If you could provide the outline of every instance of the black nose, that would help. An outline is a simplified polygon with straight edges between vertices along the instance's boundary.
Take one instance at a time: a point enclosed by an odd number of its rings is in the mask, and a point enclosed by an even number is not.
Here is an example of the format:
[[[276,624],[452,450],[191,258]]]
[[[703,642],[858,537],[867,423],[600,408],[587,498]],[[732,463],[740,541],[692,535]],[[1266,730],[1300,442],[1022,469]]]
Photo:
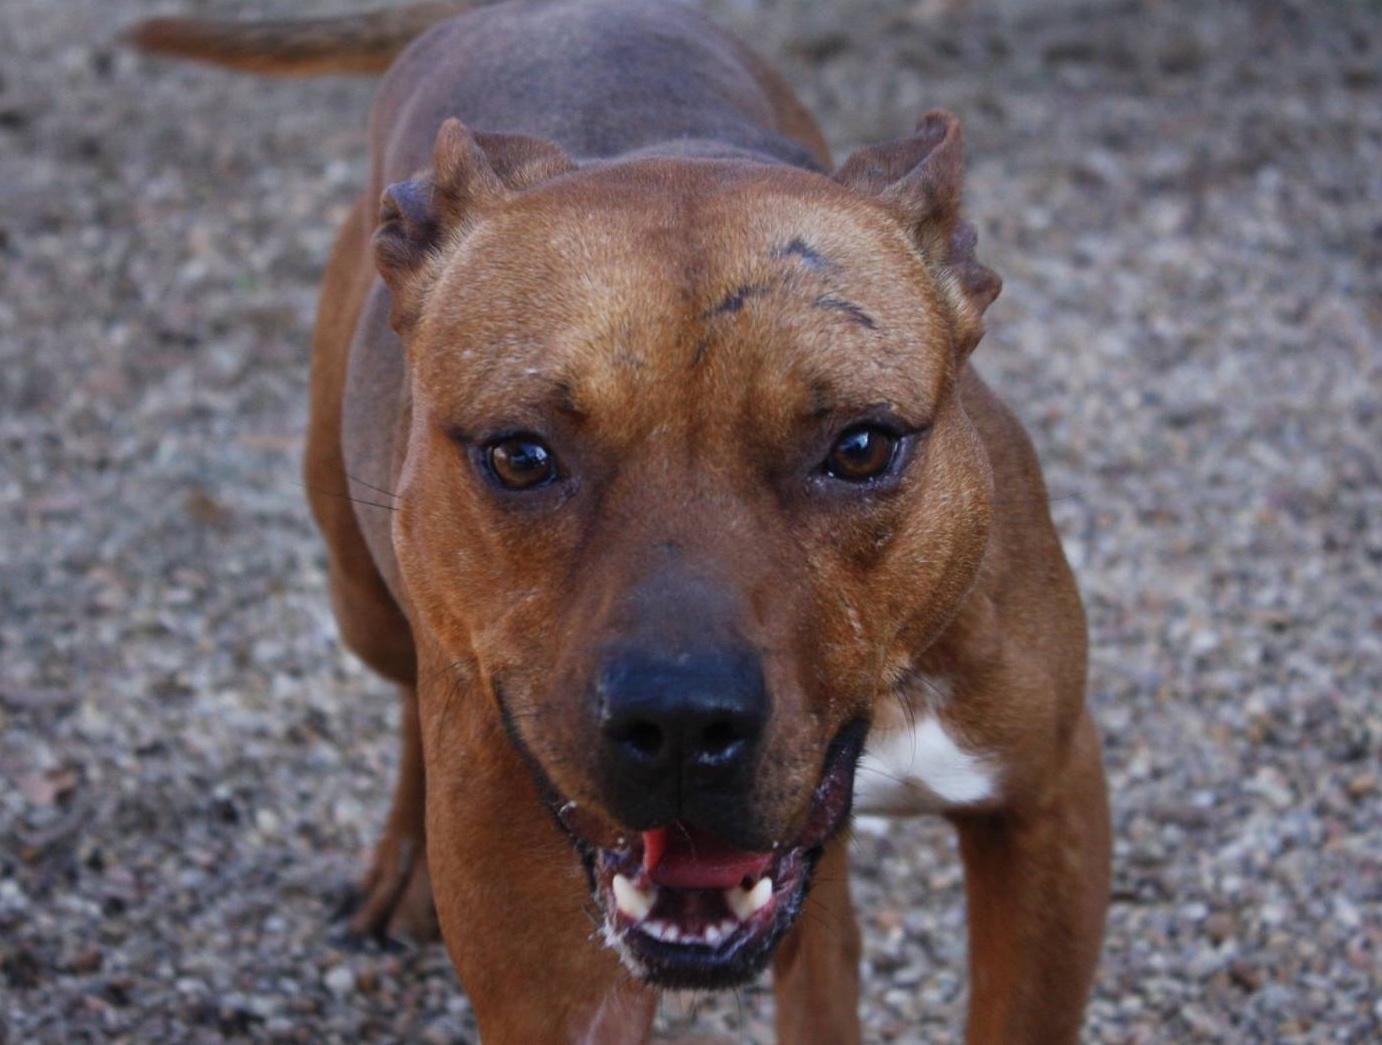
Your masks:
[[[720,795],[747,788],[771,709],[760,661],[753,652],[735,646],[674,654],[635,647],[614,652],[607,660],[598,686],[602,752],[616,813],[633,829],[649,829],[682,815],[709,795]]]

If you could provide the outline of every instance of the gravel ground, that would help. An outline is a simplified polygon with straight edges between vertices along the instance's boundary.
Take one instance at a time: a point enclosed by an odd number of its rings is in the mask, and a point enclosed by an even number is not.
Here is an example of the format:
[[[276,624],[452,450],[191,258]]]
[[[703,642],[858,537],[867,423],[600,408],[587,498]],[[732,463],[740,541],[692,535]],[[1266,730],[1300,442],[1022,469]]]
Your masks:
[[[1031,426],[1049,472],[1056,514],[1092,612],[1092,699],[1106,732],[1117,836],[1115,902],[1086,1038],[1102,1043],[1382,1041],[1382,350],[1382,5],[1171,0],[850,0],[724,1],[717,10],[787,69],[839,148],[904,131],[925,107],[944,103],[966,120],[982,254],[1007,280],[977,360]],[[297,480],[314,287],[335,225],[363,177],[362,128],[372,85],[361,81],[267,82],[135,59],[109,45],[116,26],[177,4],[139,0],[6,0],[0,8],[0,979],[0,1043],[475,1042],[468,1006],[441,949],[349,949],[329,917],[381,824],[395,752],[391,694],[338,648],[324,590],[323,558]],[[941,824],[860,825],[855,863],[866,936],[864,1017],[870,1042],[961,1041],[964,940],[958,863]],[[769,1041],[770,996],[761,988],[667,1004],[665,1027],[725,1026],[742,1042]],[[181,7],[235,14],[266,6],[227,1]]]

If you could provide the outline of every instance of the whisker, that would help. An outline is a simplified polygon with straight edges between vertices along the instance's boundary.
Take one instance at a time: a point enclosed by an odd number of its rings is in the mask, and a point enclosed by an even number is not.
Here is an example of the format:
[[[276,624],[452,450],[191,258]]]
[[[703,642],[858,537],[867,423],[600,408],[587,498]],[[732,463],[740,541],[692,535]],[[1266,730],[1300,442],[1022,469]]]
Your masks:
[[[372,484],[350,473],[346,473],[347,478],[353,483],[356,483],[378,493],[395,500],[399,499],[398,495],[392,491]]]
[[[861,764],[856,770],[856,774],[862,772],[866,772],[898,784],[904,784],[908,783],[907,779],[878,768]]]
[[[314,487],[300,481],[299,485],[309,492],[323,496],[348,501],[352,503],[364,506],[374,507],[389,511],[398,511],[398,506],[380,503],[356,497],[347,492],[339,492],[327,490],[319,487]]]
[[[948,695],[935,681],[930,675],[922,674],[917,677],[923,687],[939,702],[944,703],[949,699]]]

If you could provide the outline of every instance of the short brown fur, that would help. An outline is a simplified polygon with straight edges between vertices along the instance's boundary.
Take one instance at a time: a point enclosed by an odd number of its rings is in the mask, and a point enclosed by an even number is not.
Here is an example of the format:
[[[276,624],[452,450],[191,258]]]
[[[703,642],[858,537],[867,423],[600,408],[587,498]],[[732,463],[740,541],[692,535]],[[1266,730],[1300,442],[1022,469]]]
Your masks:
[[[882,739],[929,715],[994,771],[991,790],[944,805],[959,833],[970,910],[970,1045],[1053,1045],[1076,1041],[1107,908],[1110,838],[1098,739],[1084,702],[1086,632],[1079,598],[1052,527],[1038,465],[1025,433],[968,362],[999,281],[975,259],[973,231],[960,219],[961,135],[953,116],[928,113],[913,136],[859,151],[833,174],[821,134],[779,78],[745,49],[682,6],[560,1],[487,7],[435,26],[394,62],[371,118],[372,182],[342,230],[326,273],[314,345],[306,476],[316,519],[329,544],[332,599],[347,645],[404,691],[403,758],[393,809],[352,926],[356,932],[442,932],[489,1044],[646,1041],[657,994],[591,932],[591,883],[579,854],[635,834],[610,797],[597,702],[603,657],[622,643],[682,652],[721,632],[752,651],[773,707],[752,778],[705,818],[741,850],[768,850],[810,836],[818,881],[774,957],[780,1042],[856,1043],[859,941],[848,894],[845,834],[812,835],[835,746],[857,720]],[[159,24],[132,37],[152,49],[270,72],[381,68],[407,38],[459,5],[431,4],[381,20],[250,30]],[[537,433],[561,460],[560,480],[530,494],[497,488],[486,455],[504,432]],[[897,427],[895,462],[867,487],[842,483],[819,463],[858,424]]]

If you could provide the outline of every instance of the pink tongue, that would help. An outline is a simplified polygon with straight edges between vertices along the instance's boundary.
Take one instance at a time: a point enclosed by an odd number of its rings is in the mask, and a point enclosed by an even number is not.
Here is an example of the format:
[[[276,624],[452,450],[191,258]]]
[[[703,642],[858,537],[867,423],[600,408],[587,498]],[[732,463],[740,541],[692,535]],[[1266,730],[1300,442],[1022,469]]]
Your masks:
[[[656,884],[673,888],[706,889],[714,888],[727,889],[739,885],[747,879],[751,883],[759,879],[771,863],[772,853],[756,854],[734,849],[718,837],[689,825],[675,824],[643,833],[644,851],[644,869]]]

